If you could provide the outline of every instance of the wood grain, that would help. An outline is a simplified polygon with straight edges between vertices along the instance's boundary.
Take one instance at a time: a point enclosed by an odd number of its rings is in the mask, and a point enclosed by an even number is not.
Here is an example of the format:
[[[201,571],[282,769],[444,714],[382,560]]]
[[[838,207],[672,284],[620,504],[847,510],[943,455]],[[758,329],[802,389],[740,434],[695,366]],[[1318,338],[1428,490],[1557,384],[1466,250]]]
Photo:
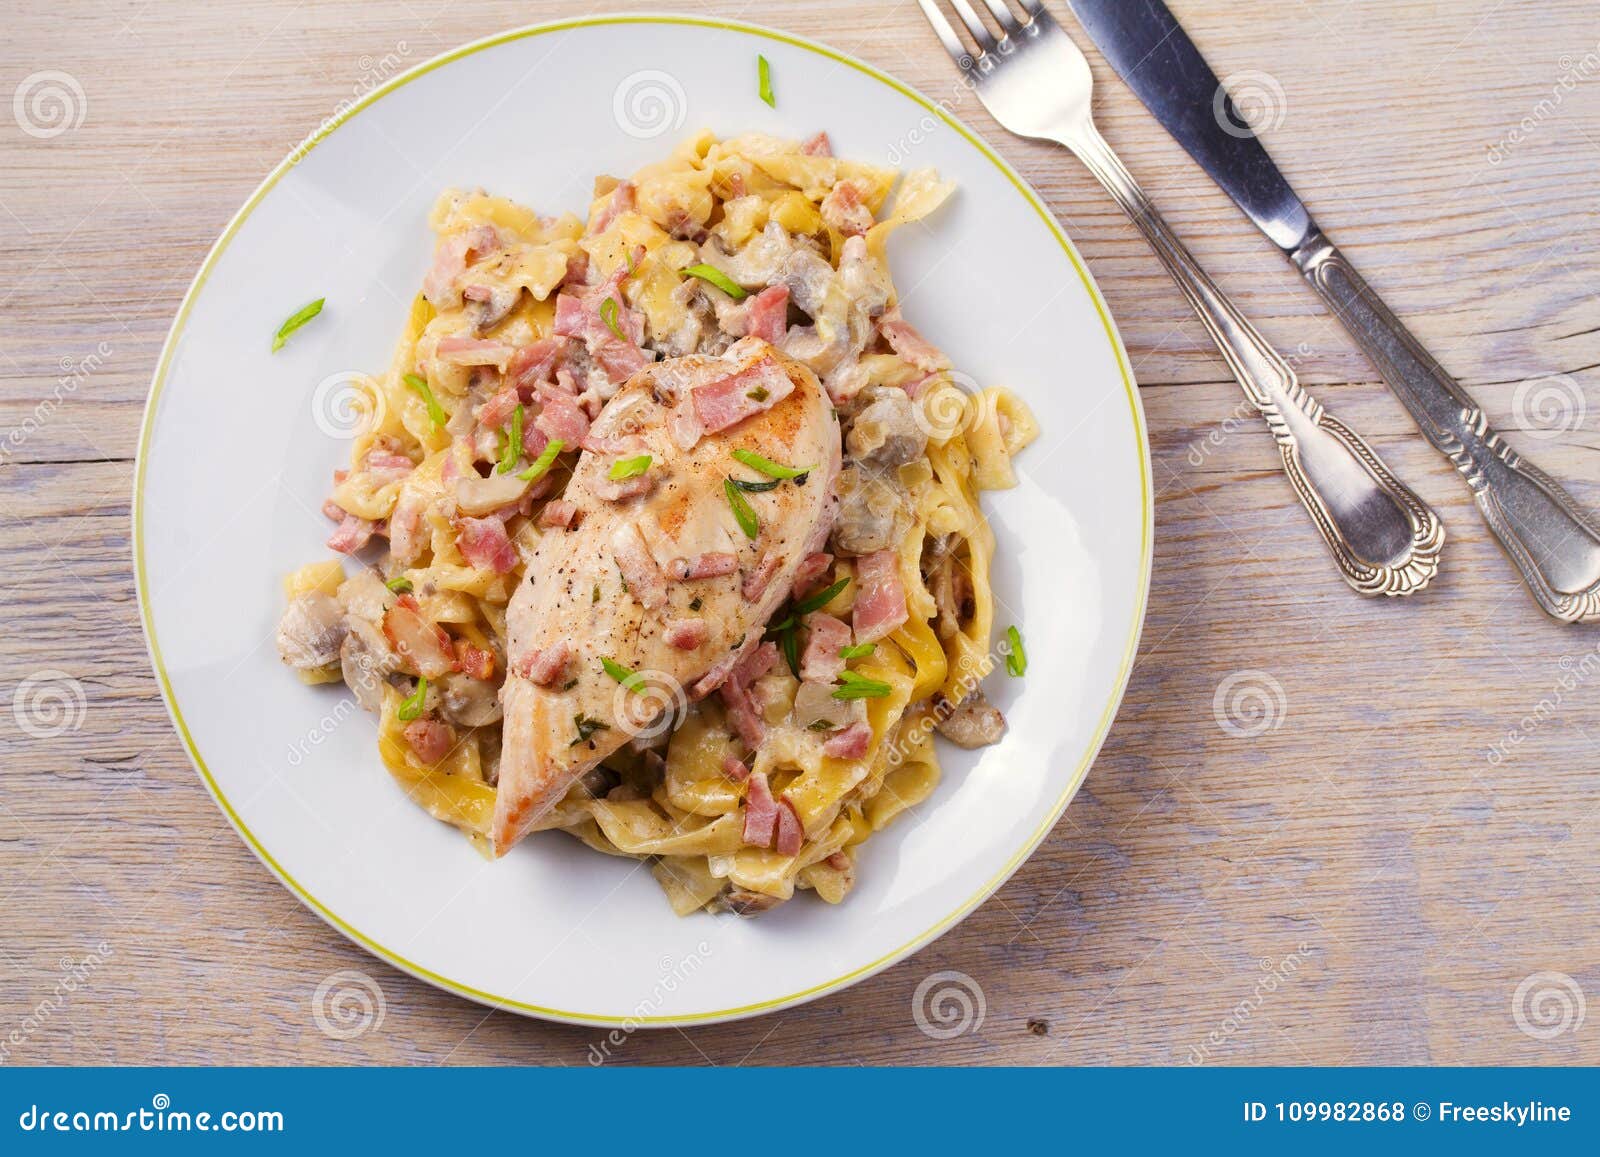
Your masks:
[[[1199,256],[1328,403],[1365,434],[1448,522],[1447,570],[1423,599],[1365,603],[1345,591],[1282,477],[1260,421],[1239,417],[1237,388],[1143,243],[1070,157],[1002,134],[969,96],[954,106],[1039,188],[1081,247],[1117,318],[1143,388],[1159,488],[1156,576],[1139,662],[1121,714],[1087,785],[1049,840],[993,900],[924,953],[851,990],[783,1014],[709,1029],[637,1033],[613,1052],[622,1063],[1600,1063],[1600,1012],[1548,1040],[1519,1030],[1512,1000],[1526,977],[1553,971],[1600,999],[1600,632],[1559,627],[1538,615],[1474,513],[1465,489],[1287,268],[1095,58],[1102,128]],[[377,964],[306,912],[250,855],[205,794],[170,727],[146,660],[130,578],[128,505],[137,423],[160,340],[204,251],[261,177],[401,41],[411,62],[510,25],[587,10],[578,3],[238,3],[117,5],[74,0],[13,13],[0,57],[6,92],[45,69],[76,76],[87,100],[81,125],[46,140],[0,124],[0,548],[7,565],[0,696],[45,671],[66,672],[87,697],[74,729],[39,739],[0,717],[0,1055],[7,1063],[586,1063],[599,1033],[490,1013]],[[1349,0],[1339,3],[1173,2],[1222,76],[1252,70],[1274,78],[1284,96],[1269,144],[1330,233],[1519,447],[1600,508],[1600,238],[1595,231],[1600,146],[1599,19],[1590,0]],[[948,67],[912,4],[779,3],[696,6],[821,38],[939,96],[955,92]],[[338,969],[369,970],[387,999],[383,1023],[349,1042],[323,1035],[310,1012],[313,991]],[[977,1031],[932,1043],[911,1016],[918,982],[940,969],[964,971],[982,987],[987,1014]],[[1222,729],[1212,707],[1219,686],[1238,672],[1281,693],[1271,730],[1249,739]],[[1543,430],[1517,401],[1519,383],[1559,373],[1587,410],[1573,429]],[[103,941],[111,952],[84,984],[57,1000],[63,959],[80,960]]]

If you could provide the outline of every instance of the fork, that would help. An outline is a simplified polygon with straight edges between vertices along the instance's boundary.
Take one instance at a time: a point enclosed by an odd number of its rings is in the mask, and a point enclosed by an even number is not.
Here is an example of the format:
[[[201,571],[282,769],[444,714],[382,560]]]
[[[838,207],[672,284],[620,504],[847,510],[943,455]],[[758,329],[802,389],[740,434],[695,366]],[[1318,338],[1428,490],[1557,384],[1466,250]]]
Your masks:
[[[1003,0],[983,0],[1000,33],[991,31],[968,0],[950,0],[977,49],[969,51],[935,0],[918,0],[926,18],[981,102],[1002,126],[1016,135],[1060,143],[1080,159],[1139,229],[1205,326],[1248,398],[1272,431],[1292,488],[1312,518],[1347,584],[1362,594],[1405,595],[1425,588],[1437,572],[1445,532],[1434,510],[1395,477],[1363,439],[1322,407],[1299,383],[1296,374],[1198,264],[1100,134],[1092,119],[1092,75],[1084,55],[1038,0],[1018,0],[1026,14],[1019,18]]]

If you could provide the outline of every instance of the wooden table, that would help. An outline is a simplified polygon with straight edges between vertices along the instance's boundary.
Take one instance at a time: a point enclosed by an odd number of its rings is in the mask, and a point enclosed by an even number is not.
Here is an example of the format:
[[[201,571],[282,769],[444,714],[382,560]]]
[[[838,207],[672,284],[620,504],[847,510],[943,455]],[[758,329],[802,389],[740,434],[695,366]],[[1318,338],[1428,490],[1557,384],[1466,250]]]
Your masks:
[[[1464,488],[1293,274],[1091,53],[1104,131],[1205,263],[1324,399],[1357,426],[1448,522],[1448,569],[1422,599],[1364,602],[1344,589],[1280,473],[1270,441],[1144,243],[1069,156],[1003,135],[969,96],[954,107],[1033,182],[1076,239],[1116,315],[1143,389],[1159,488],[1155,579],[1138,667],[1109,742],[1065,820],[1001,892],[937,945],[871,981],[803,1008],[740,1024],[636,1034],[619,1052],[624,1063],[1600,1063],[1600,1008],[1578,1025],[1576,992],[1600,999],[1600,631],[1559,626],[1538,614],[1474,512]],[[87,710],[54,739],[0,729],[0,1057],[11,1063],[583,1063],[598,1032],[493,1014],[380,965],[324,926],[259,866],[206,795],[170,727],[145,657],[130,573],[128,507],[138,422],[160,341],[204,251],[263,175],[391,52],[412,63],[500,28],[589,9],[577,3],[69,3],[15,13],[0,52],[5,92],[45,69],[69,73],[83,89],[83,123],[48,139],[0,126],[0,545],[6,563],[0,697],[44,671],[66,671],[86,688]],[[1600,19],[1591,0],[1353,0],[1173,2],[1222,76],[1254,70],[1283,93],[1268,142],[1329,231],[1514,442],[1600,509],[1600,233]],[[784,3],[688,5],[817,36],[934,94],[959,91],[914,3]],[[387,998],[383,1024],[352,1041],[330,1040],[310,1015],[316,985],[345,967],[373,973]],[[982,1028],[936,1044],[913,1024],[913,991],[934,970],[966,972],[986,995]],[[1213,704],[1221,685],[1267,688],[1270,728],[1220,727]],[[75,991],[56,996],[63,968],[108,946]],[[1541,409],[1524,383],[1552,374],[1567,406]]]

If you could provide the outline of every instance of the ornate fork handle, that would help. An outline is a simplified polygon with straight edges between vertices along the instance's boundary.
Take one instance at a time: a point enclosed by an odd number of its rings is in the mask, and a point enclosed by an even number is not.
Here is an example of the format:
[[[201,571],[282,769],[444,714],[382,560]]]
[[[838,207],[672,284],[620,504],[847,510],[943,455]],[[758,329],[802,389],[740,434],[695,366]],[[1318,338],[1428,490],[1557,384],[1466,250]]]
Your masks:
[[[1323,409],[1299,384],[1294,372],[1195,261],[1087,117],[1055,138],[1078,156],[1140,229],[1208,330],[1253,405],[1267,422],[1278,445],[1286,473],[1301,503],[1306,507],[1348,584],[1363,594],[1404,595],[1424,588],[1437,572],[1445,531],[1433,511],[1387,469],[1377,455],[1358,435]]]
[[[1600,528],[1552,478],[1522,458],[1489,426],[1481,409],[1440,366],[1373,292],[1336,247],[1316,230],[1289,257],[1345,324],[1434,446],[1447,456],[1465,478],[1486,521],[1522,575],[1539,604],[1554,618],[1575,622],[1600,619]]]

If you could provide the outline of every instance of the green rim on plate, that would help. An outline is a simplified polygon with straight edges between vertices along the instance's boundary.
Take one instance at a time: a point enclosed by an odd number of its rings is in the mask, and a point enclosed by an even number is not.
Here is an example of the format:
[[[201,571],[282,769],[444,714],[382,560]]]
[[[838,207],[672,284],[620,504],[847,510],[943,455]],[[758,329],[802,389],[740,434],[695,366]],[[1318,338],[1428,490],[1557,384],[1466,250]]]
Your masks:
[[[172,720],[211,795],[256,855],[299,899],[341,933],[392,965],[439,987],[494,1007],[517,1011],[547,1019],[593,1025],[670,1026],[732,1019],[781,1008],[861,980],[895,963],[949,929],[996,890],[1033,851],[1053,827],[1083,781],[1106,736],[1127,684],[1141,632],[1150,579],[1153,514],[1147,439],[1141,407],[1127,358],[1104,302],[1074,249],[1044,205],[1020,177],[973,132],[915,90],[861,61],[804,38],[742,22],[664,15],[600,15],[519,28],[471,43],[423,63],[381,85],[338,113],[288,154],[247,200],[211,249],[183,299],[158,361],[140,432],[132,505],[136,592],[152,662]],[[247,827],[215,781],[183,718],[157,640],[150,602],[143,535],[144,478],[156,410],[175,351],[195,301],[218,260],[250,214],[289,169],[341,125],[379,99],[442,66],[500,44],[575,28],[631,24],[671,24],[738,32],[798,47],[859,71],[917,103],[963,137],[1000,170],[1045,222],[1077,271],[1099,315],[1123,379],[1138,445],[1141,494],[1140,589],[1116,686],[1102,714],[1091,744],[1049,817],[991,880],[965,902],[925,931],[876,960],[820,984],[754,1004],[682,1016],[615,1016],[542,1007],[486,992],[434,972],[377,943],[339,917],[288,874]]]

